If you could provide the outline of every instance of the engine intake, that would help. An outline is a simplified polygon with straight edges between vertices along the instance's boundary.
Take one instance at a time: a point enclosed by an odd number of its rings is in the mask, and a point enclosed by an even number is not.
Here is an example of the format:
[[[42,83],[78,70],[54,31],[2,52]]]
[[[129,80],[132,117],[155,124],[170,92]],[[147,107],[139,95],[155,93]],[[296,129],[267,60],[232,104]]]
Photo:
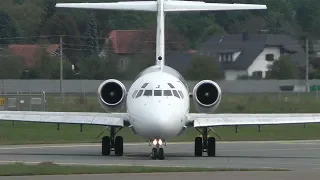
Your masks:
[[[105,110],[110,111],[121,111],[125,106],[125,100],[127,93],[126,87],[119,81],[114,79],[110,79],[105,81],[99,86],[98,91],[98,96],[100,104],[104,107]]]
[[[216,109],[219,105],[221,100],[221,89],[219,85],[215,82],[210,80],[205,80],[198,82],[195,86],[193,90],[193,100],[195,104],[195,106],[198,112],[205,113],[210,113],[216,110]]]

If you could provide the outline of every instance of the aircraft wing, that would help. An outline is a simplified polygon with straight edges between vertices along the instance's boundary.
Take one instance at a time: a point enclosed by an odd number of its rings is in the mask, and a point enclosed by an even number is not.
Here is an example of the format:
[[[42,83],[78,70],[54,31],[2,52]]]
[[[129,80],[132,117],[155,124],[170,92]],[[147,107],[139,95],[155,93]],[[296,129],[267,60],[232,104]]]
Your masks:
[[[223,126],[246,125],[269,125],[290,124],[294,124],[315,123],[320,123],[320,114],[315,113],[315,114],[308,113],[302,114],[297,113],[289,114],[203,114],[189,113],[189,120],[194,122],[193,125],[195,127],[204,127]]]
[[[103,113],[81,112],[54,112],[32,111],[0,111],[0,121],[16,121],[33,122],[50,123],[54,123],[77,124],[85,124],[98,125],[111,126],[124,127],[124,121],[128,121],[128,117],[126,113]]]

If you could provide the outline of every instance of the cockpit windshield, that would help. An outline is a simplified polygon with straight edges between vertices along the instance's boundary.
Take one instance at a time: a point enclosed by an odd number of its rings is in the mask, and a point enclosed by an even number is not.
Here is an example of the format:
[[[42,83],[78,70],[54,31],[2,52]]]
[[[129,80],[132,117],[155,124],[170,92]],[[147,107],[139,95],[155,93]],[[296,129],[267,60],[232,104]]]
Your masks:
[[[162,96],[171,97],[175,97],[181,99],[185,98],[181,90],[176,89],[172,83],[167,83],[166,87],[163,87],[166,89],[161,90],[160,88],[162,87],[159,85],[157,85],[155,89],[151,89],[147,87],[150,84],[148,83],[144,83],[139,90],[135,90],[133,94],[132,95],[133,98],[138,98],[141,96],[153,96],[158,97]]]
[[[133,95],[132,95],[133,97],[138,98],[143,95],[144,96],[154,96],[158,97],[163,96],[168,96],[166,97],[172,96],[183,99],[184,95],[183,97],[182,91],[172,90],[154,90],[146,89],[148,90],[143,90],[135,91]]]

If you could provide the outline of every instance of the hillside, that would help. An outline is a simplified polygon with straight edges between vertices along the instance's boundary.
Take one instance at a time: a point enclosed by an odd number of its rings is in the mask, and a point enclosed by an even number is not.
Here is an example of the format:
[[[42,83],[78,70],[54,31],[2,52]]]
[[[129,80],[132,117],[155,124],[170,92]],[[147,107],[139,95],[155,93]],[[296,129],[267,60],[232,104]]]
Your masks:
[[[111,30],[122,29],[151,29],[155,27],[156,19],[154,13],[140,12],[101,11],[70,9],[58,9],[53,6],[57,3],[66,2],[75,2],[68,0],[34,0],[30,1],[22,0],[7,0],[0,2],[0,43],[3,48],[12,43],[24,43],[41,44],[45,49],[50,44],[59,44],[59,36],[64,34],[64,53],[71,63],[77,63],[82,59],[98,53],[103,48],[111,48],[109,47],[104,47],[106,38]],[[214,34],[233,33],[239,33],[246,29],[249,33],[254,33],[260,30],[267,30],[271,33],[283,33],[293,36],[297,39],[304,35],[315,38],[319,36],[318,30],[320,27],[320,0],[285,0],[281,1],[277,0],[208,0],[208,2],[241,3],[256,3],[267,4],[269,12],[257,11],[225,12],[196,12],[172,13],[167,16],[166,27],[170,28],[168,32],[177,35],[167,39],[168,43],[174,43],[183,39],[184,49],[196,48],[198,44]],[[77,2],[109,2],[105,0],[77,0]]]

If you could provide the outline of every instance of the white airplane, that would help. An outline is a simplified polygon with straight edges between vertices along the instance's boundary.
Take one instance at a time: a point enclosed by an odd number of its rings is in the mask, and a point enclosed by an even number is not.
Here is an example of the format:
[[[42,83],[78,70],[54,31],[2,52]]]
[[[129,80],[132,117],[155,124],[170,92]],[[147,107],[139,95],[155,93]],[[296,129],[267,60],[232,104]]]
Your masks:
[[[208,11],[265,9],[266,5],[240,4],[208,3],[196,1],[180,1],[159,0],[155,1],[144,1],[105,3],[58,3],[55,7],[70,8],[99,9],[128,10],[139,11],[153,11],[157,12],[157,33],[155,65],[143,70],[136,78],[128,91],[121,81],[113,79],[108,79],[101,84],[98,89],[98,96],[100,104],[109,113],[71,112],[3,111],[0,111],[0,120],[35,122],[100,125],[110,127],[110,136],[103,137],[102,142],[102,155],[110,155],[111,151],[115,151],[115,155],[119,156],[123,155],[123,138],[116,135],[119,130],[124,127],[130,127],[133,133],[147,139],[151,145],[153,144],[151,159],[164,159],[163,145],[170,139],[176,136],[183,135],[186,131],[188,127],[194,127],[203,135],[200,137],[196,137],[194,141],[194,156],[202,156],[204,151],[209,156],[216,156],[216,139],[213,137],[207,137],[209,131],[214,126],[255,125],[292,124],[303,123],[311,123],[320,122],[319,114],[212,114],[219,105],[222,97],[222,92],[218,84],[211,80],[204,80],[197,83],[193,89],[192,98],[199,113],[189,113],[190,100],[188,87],[184,78],[174,69],[165,65],[165,35],[164,31],[165,13],[169,12],[184,11]],[[125,108],[127,113],[118,113]]]

